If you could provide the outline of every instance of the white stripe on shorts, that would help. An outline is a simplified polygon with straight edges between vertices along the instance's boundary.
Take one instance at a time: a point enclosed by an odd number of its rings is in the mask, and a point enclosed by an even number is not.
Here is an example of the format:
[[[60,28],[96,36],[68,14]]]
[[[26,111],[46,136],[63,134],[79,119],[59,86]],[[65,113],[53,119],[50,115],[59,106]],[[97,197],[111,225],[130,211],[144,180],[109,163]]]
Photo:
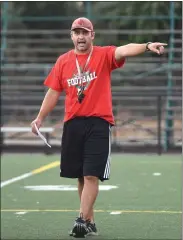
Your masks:
[[[111,155],[111,127],[109,124],[109,148],[107,162],[106,164],[103,178],[108,179],[110,175],[110,169]]]

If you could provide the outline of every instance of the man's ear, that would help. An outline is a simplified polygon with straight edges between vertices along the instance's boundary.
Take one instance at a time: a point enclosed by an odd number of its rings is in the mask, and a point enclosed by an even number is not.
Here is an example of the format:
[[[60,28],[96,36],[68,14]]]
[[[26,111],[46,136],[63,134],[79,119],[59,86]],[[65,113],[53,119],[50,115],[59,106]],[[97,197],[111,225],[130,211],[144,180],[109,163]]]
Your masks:
[[[92,41],[93,39],[94,41],[95,36],[95,32],[91,32]]]
[[[71,30],[70,35],[70,36],[72,40],[73,33]]]

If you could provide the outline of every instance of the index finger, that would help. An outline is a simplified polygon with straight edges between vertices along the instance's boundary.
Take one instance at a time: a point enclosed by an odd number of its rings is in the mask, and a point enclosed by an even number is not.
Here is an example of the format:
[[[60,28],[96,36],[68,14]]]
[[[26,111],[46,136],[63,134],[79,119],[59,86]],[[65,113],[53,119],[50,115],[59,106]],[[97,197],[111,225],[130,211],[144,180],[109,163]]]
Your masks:
[[[163,46],[167,46],[169,44],[165,43],[159,43],[159,45]]]

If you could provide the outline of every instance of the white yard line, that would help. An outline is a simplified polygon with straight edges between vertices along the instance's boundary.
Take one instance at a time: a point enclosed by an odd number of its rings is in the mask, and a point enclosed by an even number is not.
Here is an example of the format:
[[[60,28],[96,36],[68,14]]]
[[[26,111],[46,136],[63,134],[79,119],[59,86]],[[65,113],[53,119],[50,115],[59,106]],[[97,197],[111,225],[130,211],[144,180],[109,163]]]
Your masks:
[[[38,174],[45,171],[55,167],[58,166],[59,166],[60,162],[58,161],[54,161],[56,162],[53,162],[49,164],[43,166],[32,171],[28,173],[26,173],[17,177],[12,178],[8,180],[1,182],[1,188],[3,188],[3,187],[13,183],[29,177],[33,175]]]
[[[31,176],[32,175],[33,175],[31,171],[30,173],[26,173],[17,177],[13,178],[10,179],[5,181],[1,182],[1,188],[10,184],[18,181],[26,178]]]

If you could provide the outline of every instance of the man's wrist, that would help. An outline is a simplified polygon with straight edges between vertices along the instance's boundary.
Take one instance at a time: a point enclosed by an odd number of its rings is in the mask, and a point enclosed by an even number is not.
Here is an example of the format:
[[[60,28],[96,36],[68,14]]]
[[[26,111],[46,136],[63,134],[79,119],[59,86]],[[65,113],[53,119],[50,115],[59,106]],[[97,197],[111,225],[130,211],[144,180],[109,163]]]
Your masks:
[[[43,120],[44,122],[44,116],[40,115],[38,115],[36,119],[42,122]]]
[[[149,46],[149,44],[153,43],[151,42],[147,42],[146,45],[146,51],[150,51]]]

